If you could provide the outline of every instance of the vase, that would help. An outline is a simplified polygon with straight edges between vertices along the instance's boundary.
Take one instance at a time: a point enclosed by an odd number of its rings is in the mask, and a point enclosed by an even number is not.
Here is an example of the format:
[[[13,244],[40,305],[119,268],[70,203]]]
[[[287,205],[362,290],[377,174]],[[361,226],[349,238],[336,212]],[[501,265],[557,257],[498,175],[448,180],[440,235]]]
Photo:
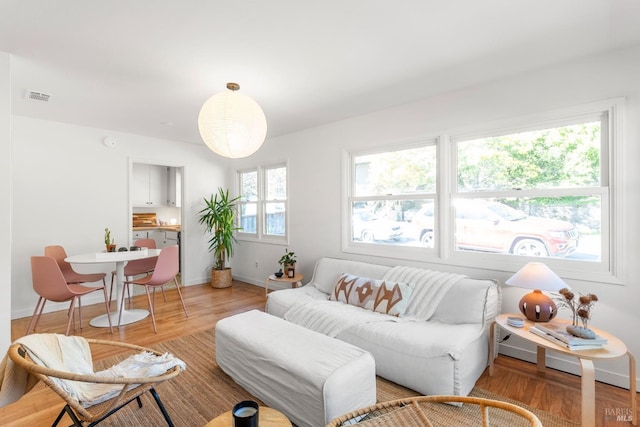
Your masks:
[[[106,246],[106,251],[109,252],[116,252],[116,245],[114,244],[109,244],[107,245]]]

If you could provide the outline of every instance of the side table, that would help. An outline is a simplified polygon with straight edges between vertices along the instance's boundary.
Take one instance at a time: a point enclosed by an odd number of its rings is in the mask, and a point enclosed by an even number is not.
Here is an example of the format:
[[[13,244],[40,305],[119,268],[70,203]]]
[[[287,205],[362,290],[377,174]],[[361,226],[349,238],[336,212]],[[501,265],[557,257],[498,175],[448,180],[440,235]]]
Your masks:
[[[291,423],[285,415],[275,409],[264,406],[259,406],[259,427],[292,427]],[[232,411],[228,411],[212,420],[205,425],[205,427],[232,427],[234,423],[233,420]]]
[[[552,342],[529,331],[535,323],[525,319],[525,327],[519,328],[508,325],[507,320],[509,316],[523,317],[515,314],[500,314],[492,324],[490,329],[489,376],[494,374],[495,330],[496,325],[508,332],[536,345],[537,349],[537,370],[540,374],[545,372],[546,364],[546,349],[551,350],[571,356],[576,357],[579,361],[581,373],[581,415],[583,427],[595,427],[595,371],[593,361],[622,357],[626,355],[629,361],[629,371],[632,418],[633,425],[637,425],[636,381],[636,365],[634,356],[628,351],[626,346],[621,340],[605,331],[590,327],[595,332],[608,340],[608,344],[604,345],[602,349],[573,351]],[[554,319],[551,323],[569,324],[569,320],[559,319]]]
[[[291,278],[284,276],[279,278],[272,274],[266,279],[265,284],[265,297],[268,293],[268,289],[270,282],[285,283],[290,283],[292,288],[296,288],[297,287],[302,286],[302,281],[304,278],[303,274],[297,273]]]

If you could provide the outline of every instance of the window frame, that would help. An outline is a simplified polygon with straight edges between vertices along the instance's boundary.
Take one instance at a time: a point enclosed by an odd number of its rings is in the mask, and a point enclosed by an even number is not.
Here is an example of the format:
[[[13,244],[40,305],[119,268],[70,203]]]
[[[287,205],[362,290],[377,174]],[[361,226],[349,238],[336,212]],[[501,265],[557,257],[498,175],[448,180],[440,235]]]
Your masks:
[[[290,213],[289,204],[289,169],[287,161],[259,165],[251,168],[240,169],[236,171],[236,182],[237,194],[242,195],[242,174],[253,172],[257,172],[257,197],[256,201],[238,201],[238,210],[240,213],[242,205],[252,204],[256,204],[256,232],[246,232],[242,230],[237,231],[237,240],[282,244],[288,244],[289,234]],[[285,214],[284,235],[280,236],[266,233],[266,204],[275,202],[283,203],[285,207]],[[267,199],[267,174],[269,170],[275,169],[284,168],[286,172],[286,194],[285,199]],[[237,214],[237,224],[241,227],[241,215]]]
[[[403,246],[381,243],[366,243],[353,240],[352,210],[351,209],[353,202],[364,201],[380,201],[391,200],[395,201],[410,200],[432,200],[438,205],[438,190],[441,181],[439,173],[441,164],[440,151],[440,141],[438,137],[430,136],[411,141],[396,144],[370,148],[366,148],[350,151],[343,150],[343,175],[346,179],[343,188],[343,196],[344,206],[342,210],[342,252],[402,259],[416,259],[426,252],[434,255],[438,250],[439,235],[437,231],[434,235],[434,248],[408,246]],[[356,175],[355,158],[361,156],[412,149],[434,145],[436,152],[436,192],[412,193],[359,196],[355,196]],[[438,217],[433,220],[439,222]]]
[[[540,258],[493,253],[456,251],[454,240],[455,214],[451,203],[454,198],[488,198],[507,195],[506,191],[457,192],[457,142],[482,137],[503,135],[566,125],[606,114],[601,131],[604,136],[601,151],[601,178],[599,186],[574,192],[601,196],[601,262],[596,262],[548,257],[542,258],[543,262],[564,278],[603,283],[622,284],[624,268],[623,251],[624,216],[622,207],[623,145],[625,98],[615,98],[597,102],[498,121],[473,128],[455,129],[431,138],[437,140],[437,180],[434,219],[435,224],[434,248],[405,247],[388,244],[360,244],[351,241],[351,208],[354,175],[353,156],[397,150],[411,146],[411,142],[374,148],[343,151],[343,174],[344,178],[342,220],[342,252],[351,253],[488,270],[511,272],[516,271],[526,263]],[[520,197],[564,194],[552,189],[539,190],[520,190],[510,195]],[[398,196],[389,196],[395,200]]]

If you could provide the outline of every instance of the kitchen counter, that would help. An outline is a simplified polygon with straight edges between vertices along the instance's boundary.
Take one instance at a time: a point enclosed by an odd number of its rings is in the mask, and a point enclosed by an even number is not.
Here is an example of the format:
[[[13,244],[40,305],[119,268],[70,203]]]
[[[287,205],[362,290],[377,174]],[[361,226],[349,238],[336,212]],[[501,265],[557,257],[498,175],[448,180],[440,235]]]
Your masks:
[[[161,225],[159,226],[145,226],[133,227],[133,231],[147,231],[151,230],[168,231],[177,231],[175,232],[181,231],[181,225]]]

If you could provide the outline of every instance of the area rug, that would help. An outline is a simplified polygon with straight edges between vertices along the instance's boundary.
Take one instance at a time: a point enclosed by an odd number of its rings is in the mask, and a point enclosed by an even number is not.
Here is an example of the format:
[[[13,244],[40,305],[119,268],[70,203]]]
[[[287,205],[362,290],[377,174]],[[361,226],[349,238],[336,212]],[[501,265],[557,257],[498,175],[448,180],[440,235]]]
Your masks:
[[[238,385],[219,368],[215,361],[215,341],[214,330],[212,329],[153,345],[155,349],[172,353],[187,363],[188,369],[171,381],[160,384],[156,389],[176,426],[203,426],[212,419],[229,410],[239,401],[249,399],[261,402]],[[152,398],[148,394],[143,397],[143,407],[139,408],[133,403],[105,421],[100,426],[167,426]],[[435,404],[434,409],[429,412],[429,418],[435,426],[466,426],[481,425],[478,408],[471,405],[464,405],[460,408],[444,404]],[[574,427],[580,425],[474,387],[471,396],[500,400],[517,404],[535,413],[540,419],[545,427]],[[418,393],[378,377],[377,384],[377,397],[379,402],[397,399],[416,395]],[[499,413],[490,412],[491,426],[503,426],[513,427],[530,425],[501,412]],[[96,363],[100,366],[109,366],[122,357],[117,357]]]

